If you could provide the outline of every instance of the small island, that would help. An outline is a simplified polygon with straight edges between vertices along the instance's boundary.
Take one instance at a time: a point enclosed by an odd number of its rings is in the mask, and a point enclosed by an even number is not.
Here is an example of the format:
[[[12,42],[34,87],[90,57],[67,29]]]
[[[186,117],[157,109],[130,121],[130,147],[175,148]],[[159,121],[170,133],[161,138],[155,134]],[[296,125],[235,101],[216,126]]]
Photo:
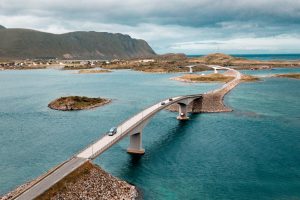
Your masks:
[[[218,73],[206,74],[186,74],[182,76],[179,77],[175,77],[171,78],[173,80],[192,83],[205,82],[224,82],[226,83],[234,79],[234,76],[232,76],[229,74],[227,74],[226,72],[223,74]],[[245,82],[258,81],[259,79],[259,78],[249,75],[242,75],[241,81]]]
[[[79,70],[78,73],[81,74],[92,74],[107,73],[112,72],[112,71],[104,69],[81,69],[83,70]]]
[[[91,98],[83,96],[71,96],[67,97],[61,97],[53,101],[48,104],[48,107],[55,110],[68,111],[84,110],[102,106],[111,102],[111,99],[97,98]]]
[[[290,73],[288,74],[278,74],[273,76],[273,77],[286,78],[300,79],[300,73]]]

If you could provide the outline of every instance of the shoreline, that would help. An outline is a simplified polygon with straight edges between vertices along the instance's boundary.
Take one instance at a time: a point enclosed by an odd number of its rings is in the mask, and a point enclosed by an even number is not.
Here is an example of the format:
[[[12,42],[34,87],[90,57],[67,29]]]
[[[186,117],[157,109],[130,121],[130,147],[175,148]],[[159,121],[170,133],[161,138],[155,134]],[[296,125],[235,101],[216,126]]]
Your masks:
[[[242,74],[238,71],[233,69],[227,68],[227,74],[233,74],[234,76],[232,80],[226,83],[220,88],[208,92],[203,94],[201,98],[195,100],[187,106],[187,111],[190,113],[214,113],[225,112],[229,112],[233,111],[233,109],[228,107],[224,104],[224,96],[227,94],[234,88],[242,81]],[[178,112],[179,110],[178,106],[176,105],[172,105],[167,108],[167,110],[174,112]]]
[[[70,200],[75,199],[79,196],[84,199],[87,199],[91,197],[91,193],[93,198],[107,200],[113,199],[136,200],[142,200],[142,195],[139,189],[133,184],[129,183],[114,176],[102,169],[99,165],[95,164],[88,160],[85,164],[78,168],[58,182],[53,185],[52,187],[36,198],[37,199],[47,199],[52,200],[61,199]],[[34,179],[16,187],[16,188],[0,197],[1,200],[11,200],[17,198],[21,194],[25,192],[28,188],[37,183],[41,179],[46,175],[44,174]],[[45,174],[51,173],[62,164],[59,164]]]
[[[232,111],[232,109],[227,107],[224,104],[223,100],[225,95],[228,93],[241,82],[241,78],[237,78],[238,74],[240,74],[237,70],[233,70],[236,71],[236,77],[231,81],[227,83],[222,87],[218,89],[204,94],[204,98],[203,98],[201,103],[197,102],[195,102],[192,106],[196,108],[188,108],[192,110],[188,112],[191,112],[199,113],[201,112],[203,113],[208,112],[206,113],[215,112],[228,112]],[[20,186],[21,187],[24,185],[25,188],[27,183],[26,183]],[[168,108],[168,110],[172,111],[174,110],[172,110]],[[29,186],[31,182],[28,182]],[[214,102],[213,104],[211,103]]]
[[[49,108],[54,110],[63,111],[73,111],[88,110],[100,107],[108,104],[112,102],[112,99],[100,98],[93,98],[83,97],[75,96],[71,96],[69,97],[61,97],[50,102],[48,105]],[[83,101],[85,104],[85,102],[90,100],[91,101],[95,99],[97,99],[102,102],[92,104],[92,105],[82,105],[80,106],[75,104],[83,103],[81,102]],[[78,99],[76,103],[76,98],[80,99],[79,100]],[[85,98],[82,100],[81,99]]]

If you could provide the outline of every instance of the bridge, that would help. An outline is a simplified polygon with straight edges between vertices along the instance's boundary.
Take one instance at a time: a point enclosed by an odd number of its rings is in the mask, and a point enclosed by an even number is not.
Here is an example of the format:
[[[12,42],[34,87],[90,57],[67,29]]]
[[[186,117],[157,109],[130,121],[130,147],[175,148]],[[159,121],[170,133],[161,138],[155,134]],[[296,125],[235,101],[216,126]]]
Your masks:
[[[160,111],[174,105],[178,107],[178,113],[177,120],[188,120],[188,107],[193,102],[203,98],[204,96],[229,90],[236,86],[241,78],[241,74],[237,71],[226,67],[214,66],[208,66],[215,70],[219,69],[226,70],[230,70],[234,72],[235,78],[220,88],[207,93],[191,95],[180,96],[164,99],[136,114],[117,126],[117,132],[112,136],[105,134],[102,137],[91,144],[86,148],[43,176],[23,191],[17,195],[12,199],[23,200],[34,199],[42,194],[73,171],[81,166],[90,160],[93,160],[125,137],[130,136],[130,143],[128,147],[127,152],[131,154],[144,154],[145,152],[142,145],[143,128],[148,124],[152,117]]]

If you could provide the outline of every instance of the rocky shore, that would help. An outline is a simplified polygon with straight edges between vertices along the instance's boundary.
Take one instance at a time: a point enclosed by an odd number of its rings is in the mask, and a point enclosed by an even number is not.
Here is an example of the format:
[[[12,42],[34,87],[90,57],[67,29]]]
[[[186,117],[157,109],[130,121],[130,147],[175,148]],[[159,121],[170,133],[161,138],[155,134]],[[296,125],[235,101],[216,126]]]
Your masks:
[[[288,74],[277,74],[270,77],[286,78],[300,79],[300,73],[290,73]]]
[[[138,197],[138,193],[136,187],[114,177],[100,168],[100,167],[88,161],[85,164],[56,184],[46,192],[36,199],[47,200],[45,199],[54,200],[60,199],[69,200],[90,200],[94,199],[111,200],[133,200]]]
[[[190,83],[213,82],[224,82],[226,83],[233,80],[234,79],[234,75],[230,74],[228,74],[232,72],[226,72],[223,74],[218,74],[220,73],[214,74],[208,74],[204,75],[196,74],[186,74],[182,76],[169,78],[172,80],[173,80]],[[251,82],[260,80],[258,77],[250,75],[247,75],[243,74],[241,78],[241,81],[244,82]]]
[[[47,191],[36,199],[39,200],[99,200],[97,199],[106,200],[133,200],[138,198],[139,194],[136,187],[125,182],[113,176],[106,172],[98,166],[88,161],[86,163],[57,183]],[[21,192],[26,188],[35,183],[39,178],[36,179],[17,188],[13,191],[7,194],[0,199],[2,200],[9,200],[13,199]]]
[[[300,67],[300,61],[296,60],[295,61],[281,60],[271,60],[265,61],[257,60],[253,60],[237,57],[232,56],[220,53],[213,53],[215,54],[211,54],[197,58],[189,59],[192,61],[197,62],[201,64],[213,65],[228,66],[232,66],[232,68],[237,69],[245,69],[258,70],[262,70],[281,67],[279,68],[287,68]]]
[[[78,73],[81,74],[97,74],[106,73],[113,72],[109,70],[99,69],[81,69],[83,70],[79,70]]]
[[[102,106],[111,102],[111,100],[110,99],[98,98],[93,98],[77,96],[70,96],[68,97],[61,97],[53,101],[48,104],[48,107],[55,110],[67,111],[84,110]]]
[[[223,112],[228,112],[232,111],[232,109],[226,106],[223,102],[224,96],[240,83],[242,75],[237,71],[235,70],[229,70],[226,72],[224,72],[228,75],[233,75],[233,73],[235,77],[220,88],[207,93],[204,93],[201,98],[195,100],[191,103],[188,106],[188,112],[193,113],[202,113]],[[178,105],[174,104],[167,108],[167,110],[175,112],[175,111],[178,112]]]

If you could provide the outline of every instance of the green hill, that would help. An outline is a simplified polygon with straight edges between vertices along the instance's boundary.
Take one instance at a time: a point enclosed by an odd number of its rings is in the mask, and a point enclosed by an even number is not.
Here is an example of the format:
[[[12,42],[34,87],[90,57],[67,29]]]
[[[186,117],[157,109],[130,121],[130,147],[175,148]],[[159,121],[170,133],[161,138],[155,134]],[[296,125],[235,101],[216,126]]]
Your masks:
[[[74,32],[62,34],[55,34],[26,29],[5,29],[4,27],[0,29],[0,58],[14,59],[15,58],[29,58],[52,57],[63,59],[107,59],[122,58],[145,57],[153,56],[155,53],[146,41],[131,38],[130,36],[117,33],[116,34],[103,32]]]

